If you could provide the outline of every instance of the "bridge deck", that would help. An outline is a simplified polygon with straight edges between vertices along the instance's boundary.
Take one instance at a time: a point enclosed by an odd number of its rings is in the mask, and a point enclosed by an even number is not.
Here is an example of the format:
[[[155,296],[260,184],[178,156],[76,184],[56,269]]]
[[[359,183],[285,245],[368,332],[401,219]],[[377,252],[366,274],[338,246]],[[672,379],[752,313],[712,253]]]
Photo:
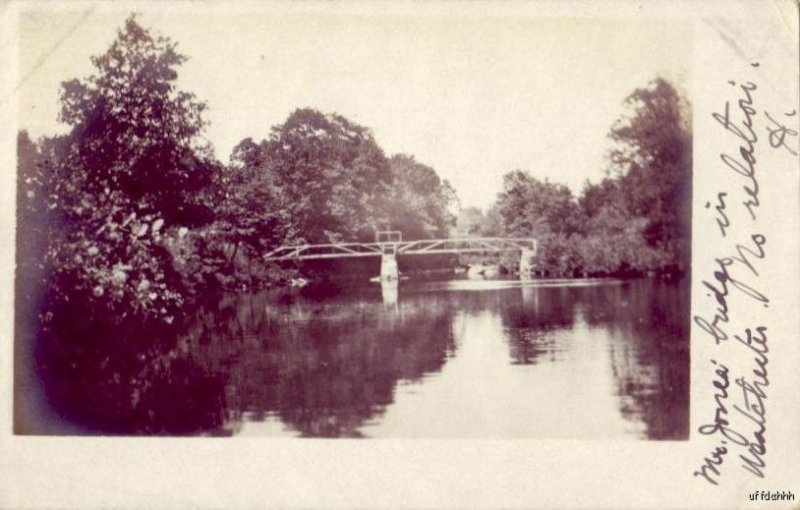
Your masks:
[[[523,250],[530,250],[535,254],[537,247],[536,239],[522,238],[506,238],[488,237],[486,238],[463,238],[361,243],[308,244],[293,246],[282,246],[265,255],[264,259],[268,261],[321,259],[373,256],[380,256],[385,254],[406,255],[477,253]]]

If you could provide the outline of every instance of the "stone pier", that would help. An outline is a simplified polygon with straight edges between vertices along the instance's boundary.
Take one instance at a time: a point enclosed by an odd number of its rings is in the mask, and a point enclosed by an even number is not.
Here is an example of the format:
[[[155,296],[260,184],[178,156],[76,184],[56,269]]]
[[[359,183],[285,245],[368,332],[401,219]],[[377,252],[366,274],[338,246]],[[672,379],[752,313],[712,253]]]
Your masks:
[[[535,254],[535,250],[528,248],[523,248],[520,255],[519,270],[520,279],[530,279],[532,275],[532,272],[535,266],[534,260]]]
[[[383,281],[398,280],[399,276],[398,266],[395,253],[383,253],[381,261],[380,279]]]

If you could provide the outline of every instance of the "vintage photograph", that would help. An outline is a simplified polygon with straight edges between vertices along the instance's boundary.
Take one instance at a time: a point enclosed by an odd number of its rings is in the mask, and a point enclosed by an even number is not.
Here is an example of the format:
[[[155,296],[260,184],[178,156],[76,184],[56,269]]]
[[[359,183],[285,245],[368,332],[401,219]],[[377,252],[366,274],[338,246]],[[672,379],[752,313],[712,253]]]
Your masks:
[[[253,13],[150,10],[131,12],[111,9],[23,10],[19,14],[13,414],[16,435],[211,436],[314,438],[578,439],[652,441],[689,440],[692,183],[692,26],[678,21],[623,18],[458,16],[456,10],[428,14],[339,16],[303,9]]]

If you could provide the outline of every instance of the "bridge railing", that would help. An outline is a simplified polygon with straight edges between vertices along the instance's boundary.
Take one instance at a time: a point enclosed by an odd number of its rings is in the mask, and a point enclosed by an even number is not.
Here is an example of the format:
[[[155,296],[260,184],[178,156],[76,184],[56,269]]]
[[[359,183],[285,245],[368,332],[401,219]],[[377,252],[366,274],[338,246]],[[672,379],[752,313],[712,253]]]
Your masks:
[[[509,238],[488,237],[484,238],[458,238],[431,240],[419,240],[402,243],[398,248],[398,254],[453,253],[498,252],[503,251],[527,249],[535,251],[537,247],[536,240],[527,238]]]
[[[330,258],[339,257],[378,256],[382,254],[382,243],[334,243],[330,244],[309,244],[290,246],[282,246],[268,253],[264,257],[265,260],[288,260],[306,258]]]
[[[534,255],[538,247],[536,239],[524,238],[510,238],[486,237],[484,238],[457,238],[405,241],[389,241],[369,243],[349,243],[307,244],[292,246],[282,246],[266,254],[263,259],[270,261],[321,259],[372,256],[380,256],[384,254],[411,255],[498,252],[517,250],[530,250]]]

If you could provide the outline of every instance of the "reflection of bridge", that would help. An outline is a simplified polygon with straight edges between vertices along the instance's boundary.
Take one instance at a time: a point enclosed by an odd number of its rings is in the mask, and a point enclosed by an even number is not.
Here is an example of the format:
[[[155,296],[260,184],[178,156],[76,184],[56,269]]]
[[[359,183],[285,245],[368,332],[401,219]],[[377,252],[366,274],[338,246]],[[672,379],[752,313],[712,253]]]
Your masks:
[[[432,239],[409,241],[402,241],[399,232],[381,232],[377,237],[378,241],[371,243],[354,243],[308,244],[280,247],[268,253],[263,257],[268,261],[308,260],[373,256],[382,256],[380,279],[385,280],[396,280],[398,276],[396,255],[454,254],[469,253],[495,253],[507,251],[520,251],[520,259],[519,270],[522,277],[529,276],[533,265],[533,259],[537,249],[536,239],[514,238],[468,238]],[[381,234],[397,234],[394,240],[381,240]]]

